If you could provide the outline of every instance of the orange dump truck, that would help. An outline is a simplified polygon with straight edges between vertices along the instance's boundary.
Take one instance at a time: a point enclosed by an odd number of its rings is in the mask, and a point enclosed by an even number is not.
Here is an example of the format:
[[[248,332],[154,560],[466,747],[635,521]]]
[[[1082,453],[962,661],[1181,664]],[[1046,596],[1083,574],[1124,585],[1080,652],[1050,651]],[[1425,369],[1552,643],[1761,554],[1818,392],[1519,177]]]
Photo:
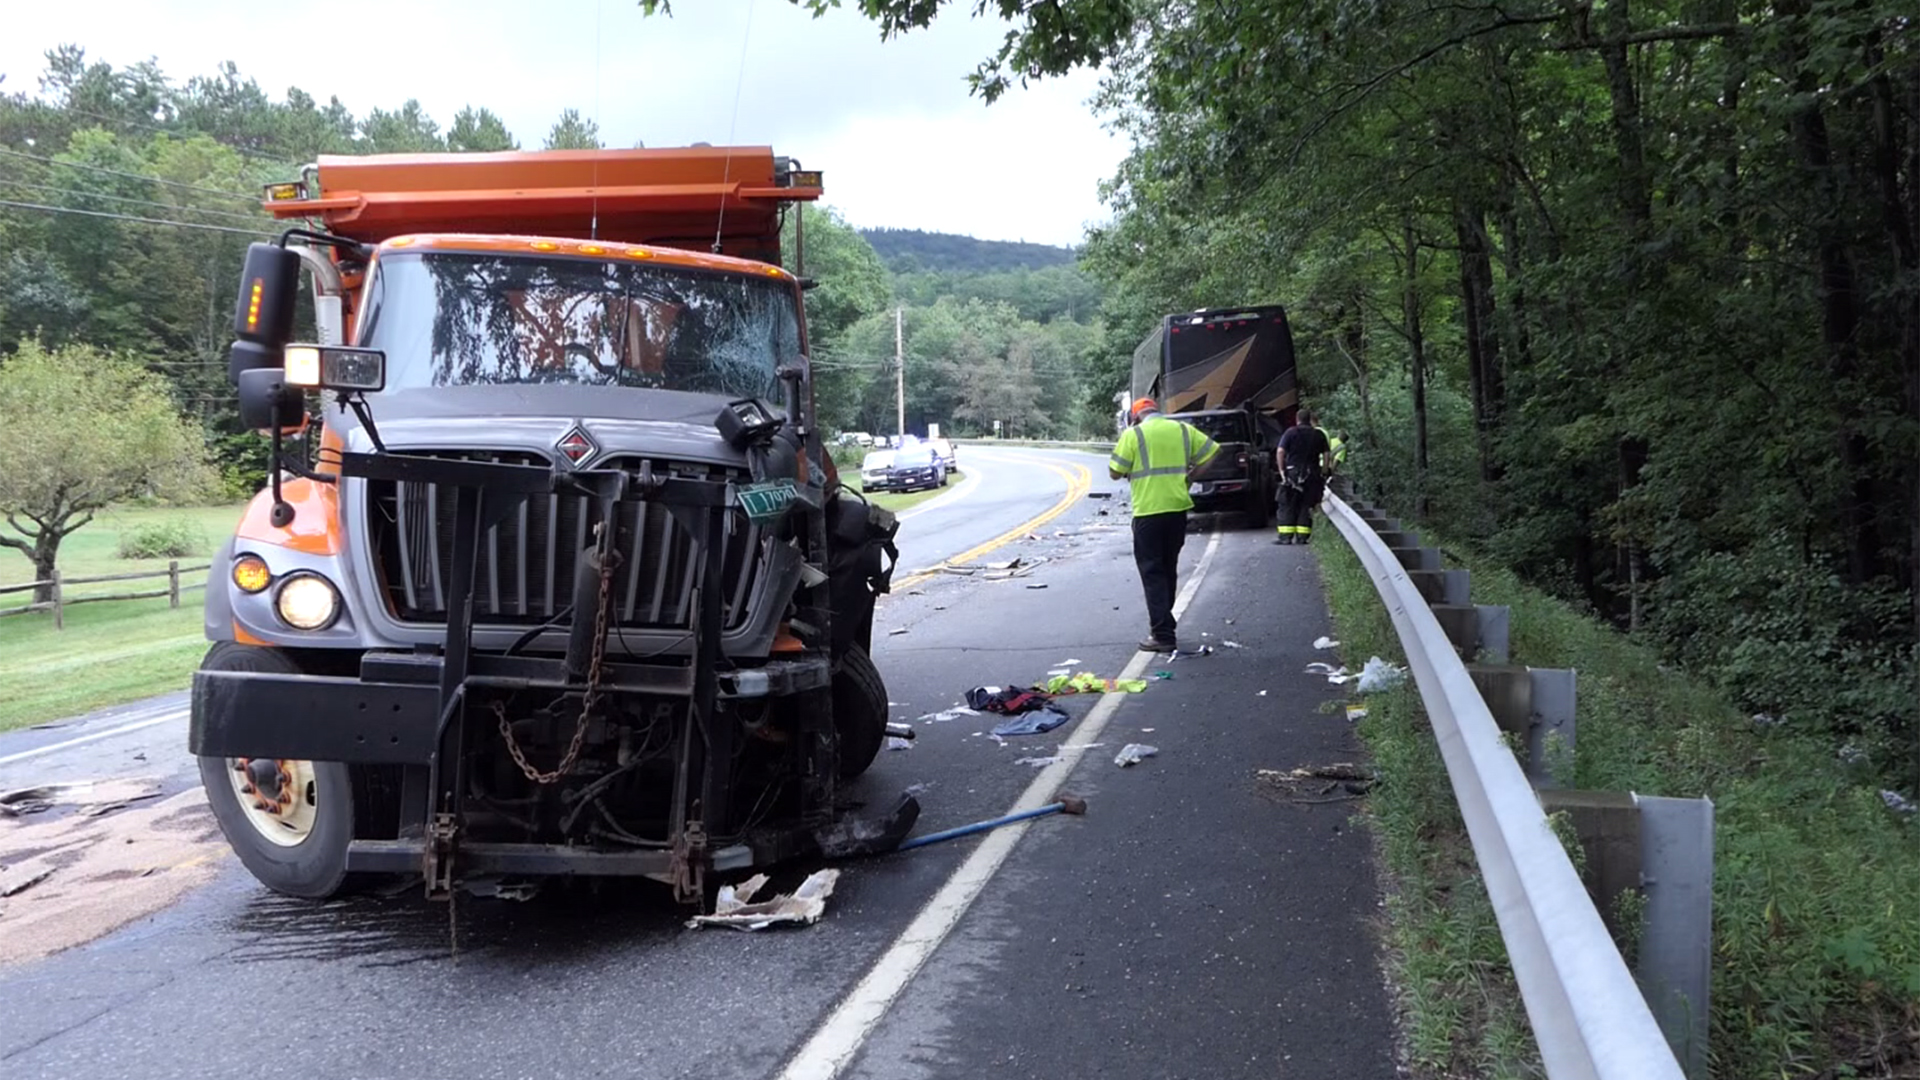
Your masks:
[[[249,251],[237,302],[231,367],[244,421],[273,440],[273,477],[214,561],[205,607],[209,654],[195,678],[190,739],[214,813],[241,861],[270,888],[321,898],[366,875],[419,875],[434,898],[556,875],[653,877],[697,903],[719,873],[811,854],[836,854],[897,844],[918,810],[906,797],[879,821],[841,820],[835,785],[867,768],[884,738],[887,692],[868,655],[874,597],[887,589],[894,521],[838,485],[815,428],[801,279],[779,267],[781,225],[790,208],[820,196],[820,177],[762,147],[323,158],[296,182],[268,187],[267,209],[298,227]],[[293,342],[302,276],[309,280],[314,341]]]

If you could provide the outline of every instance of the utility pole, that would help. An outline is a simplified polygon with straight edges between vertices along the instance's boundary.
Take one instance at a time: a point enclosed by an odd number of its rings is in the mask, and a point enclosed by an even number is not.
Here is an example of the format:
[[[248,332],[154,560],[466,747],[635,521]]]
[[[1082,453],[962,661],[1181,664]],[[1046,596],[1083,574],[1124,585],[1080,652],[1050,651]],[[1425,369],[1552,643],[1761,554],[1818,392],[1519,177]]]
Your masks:
[[[905,432],[904,409],[904,370],[902,321],[903,307],[896,307],[896,379],[897,435],[904,436]]]

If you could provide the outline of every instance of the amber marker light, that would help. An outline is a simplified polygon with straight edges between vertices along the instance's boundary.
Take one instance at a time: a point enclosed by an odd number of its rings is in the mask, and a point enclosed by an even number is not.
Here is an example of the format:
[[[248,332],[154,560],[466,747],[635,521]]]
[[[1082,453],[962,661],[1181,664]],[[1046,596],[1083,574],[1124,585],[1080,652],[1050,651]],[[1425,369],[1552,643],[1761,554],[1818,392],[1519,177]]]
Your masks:
[[[257,556],[248,554],[235,559],[231,571],[233,583],[245,593],[256,594],[265,590],[271,584],[271,574],[265,563]]]

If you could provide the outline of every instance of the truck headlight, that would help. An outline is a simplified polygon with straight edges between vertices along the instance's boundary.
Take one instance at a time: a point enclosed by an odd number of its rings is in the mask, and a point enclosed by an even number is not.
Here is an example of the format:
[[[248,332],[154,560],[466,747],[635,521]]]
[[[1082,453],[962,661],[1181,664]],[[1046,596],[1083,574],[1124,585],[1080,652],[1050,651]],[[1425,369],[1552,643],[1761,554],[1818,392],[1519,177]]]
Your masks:
[[[275,608],[281,619],[294,628],[311,631],[324,629],[333,623],[339,612],[340,602],[337,590],[324,578],[314,574],[300,574],[288,578],[280,587],[275,597]]]

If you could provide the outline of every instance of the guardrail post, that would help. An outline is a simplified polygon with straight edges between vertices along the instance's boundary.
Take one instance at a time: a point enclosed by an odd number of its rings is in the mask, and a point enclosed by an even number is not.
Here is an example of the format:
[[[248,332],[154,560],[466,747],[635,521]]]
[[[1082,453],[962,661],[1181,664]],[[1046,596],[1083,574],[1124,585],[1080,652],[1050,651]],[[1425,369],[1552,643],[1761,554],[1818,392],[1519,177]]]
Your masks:
[[[54,629],[63,630],[64,626],[64,618],[61,573],[56,567],[51,573],[51,582],[50,599],[53,616]]]
[[[1446,603],[1430,605],[1436,619],[1465,662],[1472,663],[1484,657],[1487,663],[1502,664],[1508,661],[1510,610],[1504,606],[1479,605]]]
[[[170,560],[168,568],[169,594],[170,608],[177,609],[180,605],[180,576],[178,560]]]
[[[1650,1008],[1686,1073],[1693,1080],[1706,1080],[1712,953],[1712,916],[1714,807],[1711,800],[1632,795],[1639,812],[1641,847],[1640,877],[1646,900],[1635,974]]]
[[[1536,787],[1560,787],[1561,778],[1553,776],[1552,764],[1557,758],[1571,764],[1576,747],[1576,672],[1572,669],[1528,668],[1533,715],[1528,741],[1530,759],[1536,762],[1539,771]],[[1556,742],[1565,750],[1555,750]]]
[[[1506,664],[1468,664],[1468,672],[1501,730],[1525,739],[1524,769],[1536,790],[1559,787],[1560,780],[1553,774],[1556,761],[1570,760],[1574,747],[1574,671],[1565,669],[1538,669]]]
[[[1479,652],[1490,662],[1503,664],[1508,662],[1510,654],[1510,634],[1511,614],[1510,607],[1503,605],[1474,605],[1476,613],[1476,627]]]

